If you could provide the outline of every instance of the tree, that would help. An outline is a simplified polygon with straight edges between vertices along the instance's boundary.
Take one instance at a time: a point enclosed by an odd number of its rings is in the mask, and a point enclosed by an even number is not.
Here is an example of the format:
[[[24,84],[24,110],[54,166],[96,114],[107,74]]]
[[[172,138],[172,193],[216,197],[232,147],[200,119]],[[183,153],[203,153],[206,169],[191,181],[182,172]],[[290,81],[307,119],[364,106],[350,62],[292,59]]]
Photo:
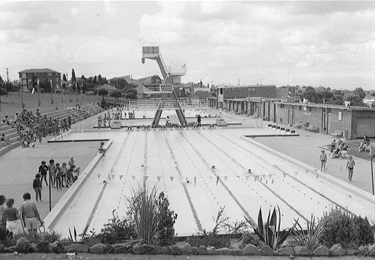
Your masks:
[[[318,93],[317,93],[313,87],[309,86],[309,88],[308,86],[302,95],[302,98],[304,98],[308,100],[310,102],[316,103],[320,103],[321,102],[321,98]]]
[[[370,95],[374,96],[375,98],[375,91],[370,94]]]
[[[126,98],[131,99],[137,99],[137,94],[136,94],[133,92],[127,92],[126,94]]]
[[[119,90],[113,90],[110,94],[110,96],[116,98],[117,99],[121,97],[122,97],[122,92]]]
[[[65,81],[66,83],[67,79],[66,76],[67,75],[63,74],[63,81]]]
[[[99,95],[103,97],[103,101],[104,100],[104,96],[108,95],[108,93],[109,93],[107,89],[102,88],[98,90],[98,95]]]
[[[363,100],[359,95],[349,92],[344,95],[344,101],[350,101],[350,105],[353,106],[364,106],[364,103],[361,101]]]
[[[162,82],[160,77],[157,75],[155,75],[151,77],[151,83],[154,84],[161,84],[161,82]]]
[[[352,92],[357,95],[362,99],[364,99],[366,95],[366,94],[362,88],[360,87],[358,88],[357,88]]]
[[[72,69],[72,80],[71,78],[72,83],[75,83],[76,82],[76,78],[74,69]]]
[[[98,83],[97,82],[97,78],[95,74],[93,81],[94,84]]]

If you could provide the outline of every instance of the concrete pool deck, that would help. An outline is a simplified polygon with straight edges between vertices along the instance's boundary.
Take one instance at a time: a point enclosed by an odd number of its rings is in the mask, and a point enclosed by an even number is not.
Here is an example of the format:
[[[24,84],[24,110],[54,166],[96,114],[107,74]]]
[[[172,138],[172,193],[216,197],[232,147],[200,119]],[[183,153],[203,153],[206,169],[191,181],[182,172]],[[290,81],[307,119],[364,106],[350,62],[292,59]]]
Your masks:
[[[69,157],[74,157],[77,165],[83,170],[91,161],[97,153],[97,144],[94,142],[81,143],[49,144],[44,140],[42,144],[37,146],[35,149],[30,148],[24,149],[20,147],[12,150],[0,157],[0,193],[5,195],[7,198],[12,197],[16,200],[15,206],[18,207],[21,202],[23,192],[30,192],[33,198],[34,194],[32,188],[32,181],[42,160],[48,161],[50,158],[54,158],[56,162],[68,161]],[[332,137],[326,135],[307,132],[303,130],[296,130],[301,136],[292,138],[278,137],[261,137],[252,139],[275,150],[309,165],[315,168],[319,168],[319,156],[320,150],[319,146],[331,143]],[[371,196],[371,187],[370,164],[368,161],[354,158],[356,163],[353,182],[347,185],[352,185],[370,194]],[[345,182],[347,178],[345,170],[345,165],[346,161],[341,159],[329,159],[327,163],[327,174],[332,176]],[[244,126],[261,128],[267,125],[267,122],[263,122],[258,119],[254,119],[247,117],[231,115],[223,112],[223,117],[239,122]],[[95,117],[91,117],[72,126],[72,131],[80,132],[84,129],[92,129]],[[43,219],[48,214],[48,190],[43,184],[43,202],[39,203],[38,207]],[[52,206],[54,206],[66,191],[66,188],[59,192],[52,188]],[[242,127],[240,132],[246,134],[246,129]],[[212,113],[216,112],[218,114],[216,110],[208,109]]]

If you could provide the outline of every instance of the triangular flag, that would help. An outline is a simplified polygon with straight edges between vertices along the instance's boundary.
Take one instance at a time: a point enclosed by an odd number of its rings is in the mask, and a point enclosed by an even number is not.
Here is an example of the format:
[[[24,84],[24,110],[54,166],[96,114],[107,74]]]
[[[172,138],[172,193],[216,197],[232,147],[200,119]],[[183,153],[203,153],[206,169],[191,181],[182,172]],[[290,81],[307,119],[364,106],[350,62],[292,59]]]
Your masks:
[[[217,176],[216,186],[218,183],[220,178],[221,177]]]
[[[120,181],[123,177],[123,175],[119,175]]]
[[[144,176],[145,181],[147,181],[147,180],[149,176]]]
[[[228,176],[224,176],[224,180],[227,181]]]
[[[160,181],[161,177],[162,176],[157,176],[157,180]]]
[[[250,176],[246,176],[246,180],[248,180]]]
[[[194,176],[194,185],[196,185],[196,176]]]
[[[272,185],[274,183],[274,179],[272,179]]]
[[[254,182],[256,182],[258,178],[258,176],[256,174],[254,177]]]
[[[97,175],[98,179],[100,178],[101,174],[99,174]]]
[[[111,175],[111,178],[114,179],[115,175]]]
[[[134,174],[132,177],[133,181],[135,178]]]
[[[111,180],[111,175],[108,174],[108,179]]]
[[[170,177],[171,181],[173,181],[173,178],[175,177]]]

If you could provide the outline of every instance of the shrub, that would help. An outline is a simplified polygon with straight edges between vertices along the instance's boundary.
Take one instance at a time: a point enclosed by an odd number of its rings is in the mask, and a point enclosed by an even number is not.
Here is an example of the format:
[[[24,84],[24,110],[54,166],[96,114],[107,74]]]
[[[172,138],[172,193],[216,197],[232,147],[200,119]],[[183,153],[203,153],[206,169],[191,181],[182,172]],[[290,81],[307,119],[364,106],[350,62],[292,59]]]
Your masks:
[[[215,224],[214,228],[210,232],[206,232],[206,230],[203,230],[203,232],[198,233],[189,237],[186,241],[192,246],[197,246],[195,247],[204,246],[213,246],[217,248],[229,247],[231,243],[230,238],[230,236],[226,235],[218,235],[220,228],[224,228],[227,223],[228,219],[227,217],[224,217],[224,209],[225,207],[219,209],[219,211],[216,218],[214,218]]]
[[[258,226],[254,228],[254,232],[263,242],[274,250],[276,250],[283,243],[290,233],[291,230],[285,229],[281,231],[280,229],[281,223],[281,212],[278,206],[278,214],[277,216],[275,207],[272,213],[269,210],[267,221],[263,222],[261,207],[258,214]],[[246,221],[252,226],[252,221],[251,221],[245,217]]]
[[[0,95],[7,95],[8,93],[8,91],[4,88],[0,88]]]
[[[324,221],[325,228],[322,236],[322,240],[327,246],[331,246],[337,243],[341,244],[345,248],[356,248],[363,245],[374,243],[374,236],[368,221],[367,218],[357,217],[345,210],[338,207],[332,208],[329,212],[325,212],[321,220],[319,221]]]
[[[121,240],[133,239],[137,237],[137,234],[135,232],[135,228],[134,224],[130,222],[127,218],[122,218],[122,219],[117,215],[115,215],[115,210],[112,211],[113,218],[109,220],[110,222],[104,225],[104,226],[101,230],[101,232],[95,237],[99,238],[102,243],[113,243],[117,242]]]
[[[325,223],[321,222],[317,225],[315,221],[315,216],[311,215],[310,221],[307,224],[306,233],[305,231],[296,219],[294,227],[291,232],[296,242],[296,245],[301,246],[306,246],[308,250],[312,251],[313,252],[319,245],[324,229],[324,224]]]
[[[355,231],[357,235],[357,238],[359,245],[363,245],[374,244],[374,234],[367,218],[366,217],[364,218],[355,216],[353,220],[355,228]]]
[[[164,192],[161,192],[156,202],[157,208],[158,222],[157,226],[159,243],[161,245],[169,245],[174,244],[174,239],[173,241],[175,234],[174,225],[177,218],[177,214],[169,209],[169,200],[165,197]]]

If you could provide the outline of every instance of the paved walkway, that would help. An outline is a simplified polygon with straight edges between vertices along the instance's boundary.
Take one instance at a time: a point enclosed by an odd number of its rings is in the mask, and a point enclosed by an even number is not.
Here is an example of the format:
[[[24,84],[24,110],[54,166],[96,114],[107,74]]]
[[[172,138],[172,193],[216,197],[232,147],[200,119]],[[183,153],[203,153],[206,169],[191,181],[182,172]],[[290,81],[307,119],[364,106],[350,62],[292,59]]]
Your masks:
[[[45,138],[41,144],[37,144],[35,148],[24,148],[18,147],[11,150],[0,157],[0,193],[4,195],[8,198],[15,198],[15,207],[18,208],[23,200],[22,196],[26,191],[32,195],[32,199],[35,200],[35,194],[32,187],[32,183],[42,160],[47,162],[51,159],[55,159],[55,163],[69,162],[70,157],[74,157],[75,164],[81,168],[81,172],[89,164],[97,152],[98,142],[70,143],[48,143]],[[43,182],[42,201],[38,203],[38,209],[43,219],[49,213],[48,192],[48,188]],[[52,207],[56,204],[68,188],[64,188],[59,191],[52,189],[51,200]]]

